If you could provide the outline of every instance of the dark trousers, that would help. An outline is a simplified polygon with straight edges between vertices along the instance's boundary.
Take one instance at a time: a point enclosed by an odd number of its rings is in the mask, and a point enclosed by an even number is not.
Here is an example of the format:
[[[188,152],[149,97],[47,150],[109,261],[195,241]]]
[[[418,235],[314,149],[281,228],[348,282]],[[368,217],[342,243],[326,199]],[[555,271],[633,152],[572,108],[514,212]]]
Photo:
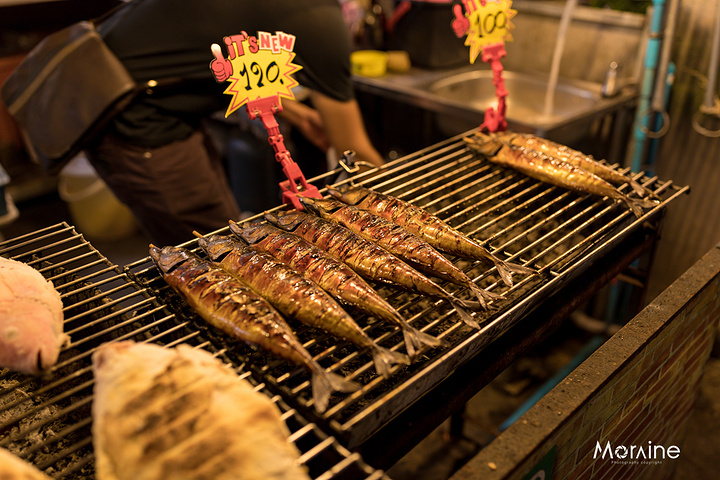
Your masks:
[[[187,139],[157,148],[150,149],[134,145],[113,136],[105,136],[97,146],[88,150],[87,155],[100,176],[121,202],[129,207],[138,221],[140,227],[157,246],[176,245],[193,239],[193,230],[205,234],[228,225],[229,220],[239,220],[240,210],[229,186],[221,160],[205,135],[199,130]]]

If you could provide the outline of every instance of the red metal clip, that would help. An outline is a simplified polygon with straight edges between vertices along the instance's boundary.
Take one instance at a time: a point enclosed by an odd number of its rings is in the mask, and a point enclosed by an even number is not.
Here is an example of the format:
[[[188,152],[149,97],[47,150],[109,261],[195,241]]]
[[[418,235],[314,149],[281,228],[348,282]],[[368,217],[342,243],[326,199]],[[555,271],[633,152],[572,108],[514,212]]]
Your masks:
[[[298,198],[298,194],[313,198],[322,198],[317,187],[307,182],[299,166],[292,159],[290,153],[285,147],[284,140],[274,115],[282,111],[279,95],[269,97],[261,98],[248,101],[246,109],[250,119],[260,118],[269,136],[268,141],[275,151],[275,158],[281,165],[287,180],[280,183],[284,203],[292,205],[296,210],[304,210]]]
[[[495,86],[498,103],[497,109],[490,107],[486,109],[483,123],[480,125],[479,130],[487,129],[490,132],[504,131],[507,129],[506,112],[506,99],[508,93],[505,87],[503,75],[503,68],[501,60],[507,54],[503,42],[485,46],[482,51],[482,60],[490,64],[493,75],[492,81]]]

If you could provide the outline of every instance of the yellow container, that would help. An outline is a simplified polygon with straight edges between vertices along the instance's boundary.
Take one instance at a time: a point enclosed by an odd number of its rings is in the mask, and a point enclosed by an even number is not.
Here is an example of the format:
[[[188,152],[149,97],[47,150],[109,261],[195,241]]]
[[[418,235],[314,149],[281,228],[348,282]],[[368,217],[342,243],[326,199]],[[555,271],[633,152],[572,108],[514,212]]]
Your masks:
[[[351,53],[351,70],[353,74],[371,77],[377,77],[385,75],[387,68],[387,53],[382,51],[374,50],[359,50]]]
[[[110,242],[122,240],[131,237],[137,230],[137,225],[131,211],[119,201],[101,178],[97,174],[86,158],[80,156],[70,162],[59,174],[58,191],[60,198],[66,202],[75,227],[91,241],[99,241]]]

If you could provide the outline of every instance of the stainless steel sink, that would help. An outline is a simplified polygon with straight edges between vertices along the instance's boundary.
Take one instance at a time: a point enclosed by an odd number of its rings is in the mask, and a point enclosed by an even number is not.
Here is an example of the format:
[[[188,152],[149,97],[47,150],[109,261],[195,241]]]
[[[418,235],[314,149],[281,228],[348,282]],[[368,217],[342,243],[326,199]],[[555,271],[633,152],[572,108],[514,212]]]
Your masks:
[[[580,116],[593,110],[601,99],[599,86],[592,84],[581,85],[564,82],[558,84],[555,90],[552,108],[546,115],[545,111],[545,100],[548,87],[545,79],[535,75],[520,74],[516,72],[505,72],[503,76],[505,87],[508,92],[506,102],[508,118],[525,124],[541,126]],[[482,111],[488,107],[497,105],[495,87],[492,81],[492,72],[485,70],[475,70],[449,76],[420,88],[426,88],[429,93],[447,101]]]
[[[546,116],[544,109],[548,80],[546,74],[504,71],[503,78],[508,92],[506,116],[510,130],[530,132],[570,143],[573,136],[582,135],[590,123],[604,115],[633,107],[638,95],[634,87],[625,87],[610,99],[601,95],[602,84],[561,78],[555,90],[552,112]],[[475,128],[482,123],[486,108],[497,105],[491,71],[487,67],[479,68],[476,64],[445,71],[415,69],[403,74],[391,74],[378,78],[353,77],[359,89],[397,101],[408,103],[435,113],[436,123],[444,134],[453,135]]]

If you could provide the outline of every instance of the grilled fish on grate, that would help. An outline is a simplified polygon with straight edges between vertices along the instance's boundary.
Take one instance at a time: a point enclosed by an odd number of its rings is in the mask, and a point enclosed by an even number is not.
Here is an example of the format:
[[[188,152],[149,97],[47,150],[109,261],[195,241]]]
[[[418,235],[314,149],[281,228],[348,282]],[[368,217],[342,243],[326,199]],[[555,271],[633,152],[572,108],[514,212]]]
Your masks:
[[[56,364],[62,345],[69,341],[69,337],[63,333],[63,305],[60,294],[56,291],[52,283],[44,278],[41,273],[26,263],[0,257],[0,366],[28,374],[41,374]]]
[[[92,357],[95,382],[92,409],[93,446],[96,458],[96,475],[99,480],[196,480],[200,479],[231,480],[242,478],[286,480],[310,479],[303,467],[299,465],[299,451],[287,440],[290,433],[277,408],[265,394],[257,392],[231,369],[206,351],[183,344],[171,349],[157,345],[124,341],[102,344]]]
[[[288,317],[295,319],[306,325],[323,330],[338,338],[345,339],[362,349],[367,349],[371,352],[377,373],[385,377],[389,376],[391,368],[396,364],[409,363],[409,359],[403,354],[381,347],[362,330],[353,319],[338,303],[316,284],[285,264],[274,259],[271,255],[252,249],[244,243],[229,236],[213,235],[199,238],[198,243],[207,253],[210,258],[231,274],[236,275]]]
[[[347,381],[338,375],[326,371],[315,361],[298,340],[281,315],[263,298],[257,294],[248,286],[219,267],[182,248],[169,246],[161,249],[152,245],[150,254],[166,282],[183,297],[186,301],[204,320],[232,337],[258,346],[263,349],[300,366],[311,372],[313,396],[316,409],[323,412],[327,406],[329,397],[333,390],[345,392],[356,390],[359,386]]]
[[[266,223],[243,225],[231,222],[230,227],[231,231],[257,249],[270,254],[280,261],[287,264],[316,283],[340,302],[356,306],[367,313],[397,326],[402,330],[407,351],[411,358],[415,357],[418,350],[426,346],[434,347],[444,344],[441,340],[424,333],[410,326],[405,318],[371,287],[361,276],[340,260],[303,239],[297,236]]]
[[[5,480],[53,480],[46,475],[31,464],[14,455],[4,448],[0,448],[0,479]]]
[[[300,201],[307,210],[321,217],[338,223],[359,235],[377,244],[426,274],[444,279],[469,289],[475,294],[483,308],[488,308],[488,303],[501,297],[478,287],[467,275],[429,244],[411,232],[401,226],[373,213],[346,204],[334,199],[319,199],[300,197]]]
[[[336,188],[328,188],[331,195],[348,204],[376,214],[405,228],[429,243],[438,250],[449,254],[467,258],[492,262],[495,266],[504,282],[509,286],[513,285],[512,273],[521,274],[529,274],[536,273],[532,269],[512,263],[506,262],[498,258],[477,242],[429,212],[393,196],[387,195],[359,186],[347,186]]]
[[[553,141],[525,133],[505,132],[498,132],[489,136],[503,142],[542,152],[550,156],[563,159],[584,170],[594,174],[610,183],[617,185],[628,184],[639,196],[655,196],[651,191],[632,179],[609,167],[597,161],[593,158],[579,151]]]
[[[631,198],[617,190],[615,186],[598,176],[572,164],[564,159],[552,156],[540,151],[532,150],[522,146],[506,143],[493,139],[466,137],[465,141],[470,148],[484,155],[493,163],[512,168],[528,176],[549,184],[581,192],[610,198],[618,202],[626,204],[637,218],[641,218],[644,208],[653,208],[657,205],[651,201]]]
[[[296,234],[341,259],[358,273],[371,280],[381,282],[408,291],[446,300],[450,303],[465,323],[474,328],[480,328],[478,324],[464,307],[462,302],[437,284],[383,248],[336,223],[299,211],[280,212],[276,215],[268,213],[264,217],[272,223],[285,230]]]

